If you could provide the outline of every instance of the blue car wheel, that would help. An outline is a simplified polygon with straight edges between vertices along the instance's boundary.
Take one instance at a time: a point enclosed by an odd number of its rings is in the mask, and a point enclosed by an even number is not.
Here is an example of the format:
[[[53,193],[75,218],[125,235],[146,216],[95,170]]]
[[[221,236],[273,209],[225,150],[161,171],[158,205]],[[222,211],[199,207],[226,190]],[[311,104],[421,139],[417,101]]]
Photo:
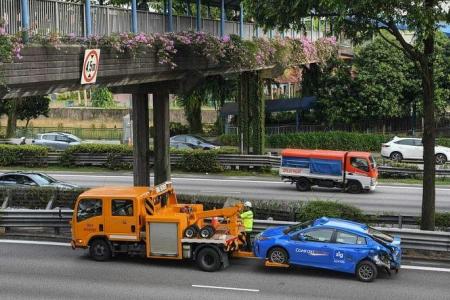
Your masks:
[[[377,277],[378,273],[377,267],[372,262],[367,260],[362,260],[357,266],[356,271],[356,275],[359,280],[365,282],[370,282],[374,280]]]
[[[288,262],[288,257],[287,253],[283,248],[279,247],[275,247],[271,249],[268,254],[268,258],[270,261],[270,262],[282,264],[287,264]]]

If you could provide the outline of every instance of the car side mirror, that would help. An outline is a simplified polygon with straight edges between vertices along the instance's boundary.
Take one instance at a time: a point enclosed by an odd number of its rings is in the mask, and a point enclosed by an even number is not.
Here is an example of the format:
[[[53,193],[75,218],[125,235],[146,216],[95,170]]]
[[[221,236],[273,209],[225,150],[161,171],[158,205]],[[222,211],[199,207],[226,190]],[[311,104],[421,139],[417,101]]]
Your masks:
[[[298,233],[300,234],[296,234],[292,236],[292,239],[295,240],[300,241],[304,241],[305,239],[303,233]]]

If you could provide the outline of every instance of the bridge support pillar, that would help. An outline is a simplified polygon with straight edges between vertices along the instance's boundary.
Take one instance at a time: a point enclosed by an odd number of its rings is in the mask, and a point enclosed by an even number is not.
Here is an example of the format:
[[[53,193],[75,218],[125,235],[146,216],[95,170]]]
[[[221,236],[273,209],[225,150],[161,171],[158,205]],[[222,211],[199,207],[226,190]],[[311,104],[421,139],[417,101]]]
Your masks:
[[[148,97],[148,93],[134,93],[132,96],[132,104],[133,148],[134,155],[133,156],[133,178],[134,186],[150,186],[149,150],[149,120]]]
[[[165,89],[161,89],[153,93],[153,118],[155,131],[154,140],[154,177],[155,185],[162,183],[169,180],[171,176],[170,157],[169,149],[170,147],[169,114],[169,92]]]

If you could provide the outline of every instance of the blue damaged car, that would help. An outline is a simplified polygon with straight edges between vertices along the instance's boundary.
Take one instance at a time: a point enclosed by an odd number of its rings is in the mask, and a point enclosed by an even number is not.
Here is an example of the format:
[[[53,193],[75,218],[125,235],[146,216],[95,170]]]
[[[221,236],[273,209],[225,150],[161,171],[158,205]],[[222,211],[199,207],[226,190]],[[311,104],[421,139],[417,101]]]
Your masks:
[[[401,262],[401,255],[400,238],[391,236],[363,224],[340,219],[323,217],[315,220],[288,226],[270,228],[257,235],[254,240],[253,249],[255,256],[266,261],[266,266],[280,266],[298,265],[332,270],[355,274],[358,279],[365,282],[373,281],[377,276],[379,271],[385,269],[390,275],[392,270],[398,272]]]

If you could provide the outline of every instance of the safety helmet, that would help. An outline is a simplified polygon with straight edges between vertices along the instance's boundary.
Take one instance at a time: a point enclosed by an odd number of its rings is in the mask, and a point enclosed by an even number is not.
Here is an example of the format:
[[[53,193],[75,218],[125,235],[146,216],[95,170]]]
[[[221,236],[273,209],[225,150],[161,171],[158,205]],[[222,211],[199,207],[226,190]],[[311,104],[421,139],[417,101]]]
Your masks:
[[[247,201],[244,203],[244,207],[248,207],[251,208],[252,207],[252,203],[249,201]]]

